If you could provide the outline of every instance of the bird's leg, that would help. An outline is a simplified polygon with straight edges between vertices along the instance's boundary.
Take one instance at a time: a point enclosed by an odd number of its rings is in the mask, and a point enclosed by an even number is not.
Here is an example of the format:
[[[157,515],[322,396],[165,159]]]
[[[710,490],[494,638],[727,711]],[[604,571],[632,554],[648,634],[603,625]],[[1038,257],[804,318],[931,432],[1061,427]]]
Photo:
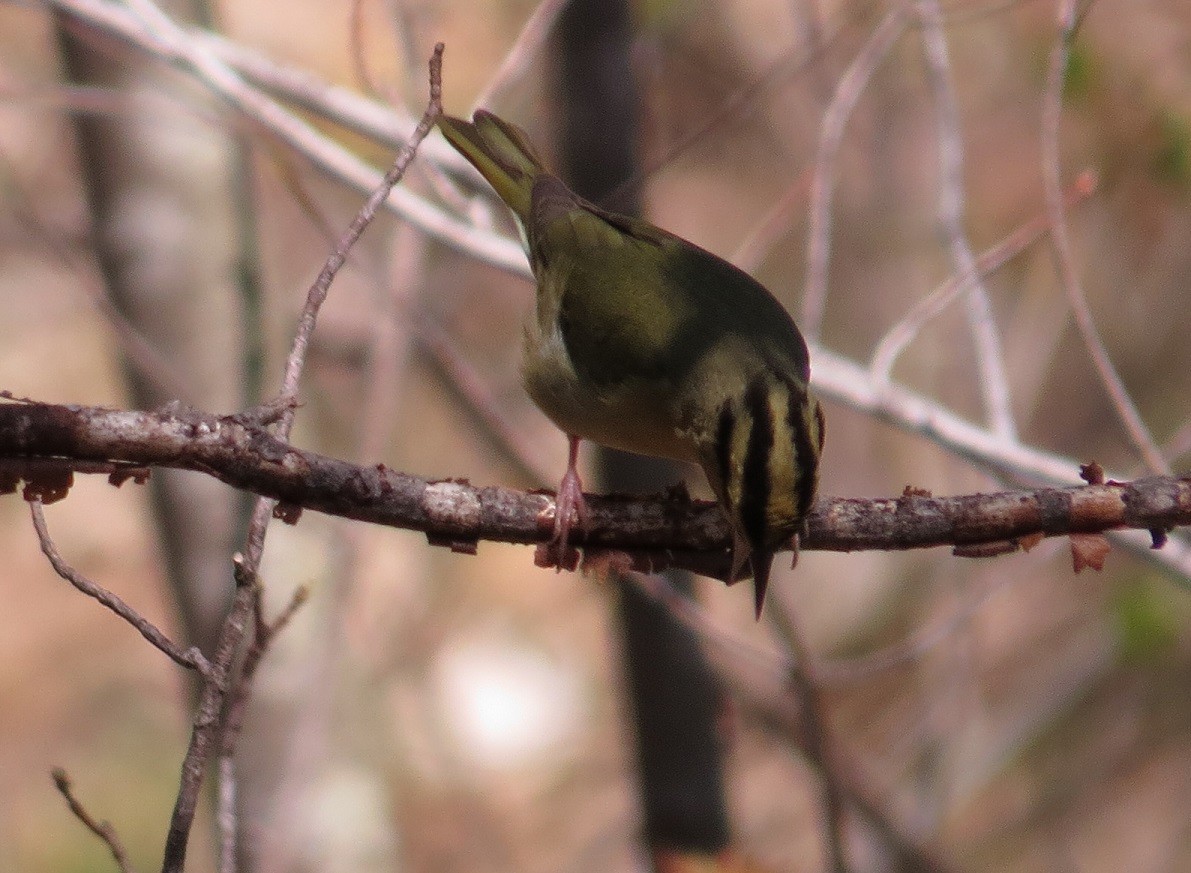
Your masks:
[[[585,533],[589,526],[589,517],[582,490],[582,484],[577,470],[578,454],[581,437],[568,434],[569,444],[568,465],[557,492],[554,525],[554,533],[551,543],[551,550],[556,560],[556,566],[560,569],[569,563],[568,544],[569,532],[575,521]]]

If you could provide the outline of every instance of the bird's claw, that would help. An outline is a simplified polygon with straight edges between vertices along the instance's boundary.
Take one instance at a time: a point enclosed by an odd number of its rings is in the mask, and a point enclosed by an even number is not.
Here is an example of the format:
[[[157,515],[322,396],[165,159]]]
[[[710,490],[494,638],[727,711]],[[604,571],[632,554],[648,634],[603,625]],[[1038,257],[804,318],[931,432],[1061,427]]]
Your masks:
[[[579,557],[578,550],[569,545],[570,532],[575,523],[586,534],[590,526],[590,515],[583,495],[581,480],[576,470],[572,468],[567,470],[559,486],[555,502],[554,532],[550,541],[546,544],[551,562],[559,569],[573,569],[578,565]]]

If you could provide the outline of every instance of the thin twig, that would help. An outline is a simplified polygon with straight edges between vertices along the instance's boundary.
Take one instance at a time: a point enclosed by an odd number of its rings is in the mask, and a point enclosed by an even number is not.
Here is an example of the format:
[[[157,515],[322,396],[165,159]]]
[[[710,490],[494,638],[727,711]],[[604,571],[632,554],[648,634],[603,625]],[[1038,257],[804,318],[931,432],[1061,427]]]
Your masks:
[[[745,239],[740,243],[730,259],[732,263],[749,273],[756,271],[776,239],[789,228],[795,208],[802,203],[806,195],[810,178],[809,171],[800,173],[749,232]]]
[[[260,599],[258,576],[268,526],[275,504],[273,499],[261,498],[255,504],[243,554],[236,562],[236,593],[222,632],[212,674],[202,689],[191,740],[182,767],[182,780],[169,829],[163,863],[163,873],[181,873],[204,771],[212,753],[231,756],[226,744],[216,742],[228,716],[225,707],[229,693],[245,694],[248,688],[241,681],[234,690],[228,680],[232,674],[234,658],[251,620],[258,636],[264,626],[259,607]],[[285,368],[278,405],[282,410],[275,427],[276,437],[285,442],[292,428],[298,386],[316,319],[332,282],[350,251],[402,175],[441,111],[441,66],[443,46],[438,44],[430,61],[430,99],[419,125],[390,168],[343,235],[308,292]],[[173,24],[167,20],[155,23],[164,28]],[[145,6],[145,0],[136,0],[138,8]]]
[[[784,602],[778,602],[769,614],[789,649],[787,682],[801,715],[802,749],[808,760],[818,770],[824,819],[824,850],[827,868],[834,873],[847,873],[848,868],[844,848],[846,844],[845,791],[843,780],[837,772],[822,694],[814,662],[792,612]]]
[[[412,161],[421,142],[429,133],[442,111],[441,76],[441,64],[443,45],[438,43],[431,60],[431,88],[430,103],[415,131],[383,178],[346,230],[309,291],[286,367],[281,393],[281,398],[296,398],[298,384],[304,364],[309,341],[315,325],[318,311],[326,297],[331,282],[346,261],[347,254],[373,219]],[[292,411],[283,418],[278,432],[282,439],[287,439],[293,416]]]
[[[826,305],[827,281],[831,243],[831,210],[838,156],[847,122],[868,82],[906,28],[908,19],[903,3],[897,3],[884,16],[850,65],[837,87],[820,126],[819,144],[811,186],[807,256],[807,271],[799,323],[803,333],[810,339],[816,339],[820,334]]]
[[[33,525],[37,533],[41,549],[58,575],[69,582],[78,590],[96,600],[133,626],[146,640],[180,666],[194,670],[204,677],[209,676],[210,665],[199,649],[192,647],[185,649],[171,640],[151,622],[141,615],[118,596],[90,580],[67,564],[58,551],[48,531],[41,500],[36,499],[29,502]]]
[[[1169,467],[1114,366],[1096,326],[1079,276],[1064,210],[1059,145],[1064,81],[1071,45],[1077,24],[1076,0],[1058,0],[1059,34],[1052,52],[1043,99],[1041,134],[1042,170],[1046,204],[1051,216],[1051,231],[1060,281],[1066,294],[1082,338],[1112,405],[1134,447],[1150,470],[1157,473],[1169,472]]]
[[[946,39],[942,27],[942,12],[937,0],[919,0],[916,4],[921,31],[928,81],[935,95],[939,160],[938,214],[957,273],[962,279],[969,326],[973,335],[979,379],[986,414],[995,433],[1010,441],[1017,441],[1017,428],[1014,420],[1002,345],[992,312],[989,294],[982,281],[973,251],[963,226],[965,203],[963,171],[963,143]]]
[[[112,825],[106,821],[96,821],[86,810],[74,795],[70,778],[63,768],[53,768],[52,777],[57,789],[65,799],[72,813],[107,845],[121,873],[134,873],[134,868],[122,843]]]
[[[554,23],[567,0],[542,0],[529,17],[495,74],[490,78],[482,91],[475,99],[473,108],[490,106],[500,93],[523,76],[534,58],[540,53]]]
[[[892,369],[900,355],[928,322],[942,313],[968,285],[966,277],[956,273],[919,302],[900,320],[887,330],[877,345],[869,365],[872,377],[879,382],[888,383],[892,376]],[[1050,228],[1050,212],[1043,212],[1020,226],[992,246],[980,253],[974,266],[979,276],[985,277],[995,272],[1042,238]],[[1090,172],[1085,172],[1074,182],[1065,199],[1068,206],[1073,205],[1091,194],[1096,188],[1096,177]]]
[[[218,759],[218,790],[216,815],[220,840],[220,873],[235,873],[239,830],[236,804],[237,788],[235,753],[242,731],[247,707],[257,670],[274,639],[290,622],[297,611],[309,598],[309,589],[301,585],[294,593],[286,607],[272,622],[265,621],[258,606],[254,612],[257,622],[253,641],[246,650],[235,684],[225,707]],[[260,591],[261,586],[255,585],[255,590]]]
[[[221,755],[219,759],[219,767],[217,780],[218,794],[216,801],[216,823],[219,836],[219,873],[234,873],[237,868],[237,836],[238,830],[237,801],[238,787],[233,757]]]

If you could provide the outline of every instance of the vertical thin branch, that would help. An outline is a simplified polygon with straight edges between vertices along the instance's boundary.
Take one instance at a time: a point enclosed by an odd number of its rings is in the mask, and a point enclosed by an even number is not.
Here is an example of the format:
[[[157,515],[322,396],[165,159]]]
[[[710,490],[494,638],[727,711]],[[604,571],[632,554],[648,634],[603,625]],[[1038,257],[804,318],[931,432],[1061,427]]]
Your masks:
[[[820,335],[825,310],[831,242],[831,211],[838,157],[846,124],[868,82],[903,32],[907,24],[907,17],[902,4],[896,4],[881,20],[851,64],[838,85],[821,125],[819,145],[811,187],[807,258],[807,271],[799,323],[803,333],[813,341]]]
[[[965,203],[963,173],[963,144],[946,40],[942,25],[942,13],[937,0],[917,0],[917,13],[922,25],[921,31],[928,81],[935,95],[940,167],[938,213],[964,293],[969,325],[975,342],[979,382],[986,412],[995,433],[1008,440],[1017,441],[1017,431],[1013,416],[1002,348],[992,312],[988,293],[981,279],[974,254],[963,227]]]
[[[848,873],[844,848],[846,844],[846,809],[843,782],[836,770],[817,673],[813,660],[792,612],[784,603],[777,603],[770,614],[789,649],[788,687],[795,699],[801,716],[801,746],[808,760],[818,771],[824,822],[824,843],[825,867],[833,873]]]
[[[216,824],[219,837],[219,873],[234,873],[236,866],[236,854],[238,822],[236,813],[237,797],[237,784],[233,757],[221,755],[219,759],[219,771],[217,780],[218,794],[216,801]]]
[[[243,699],[247,689],[245,682],[233,686],[233,664],[252,616],[259,644],[262,628],[267,628],[259,611],[259,571],[267,529],[276,501],[261,498],[255,504],[243,555],[236,560],[236,592],[212,664],[211,675],[203,685],[191,739],[182,767],[182,780],[169,829],[163,861],[163,873],[181,873],[204,772],[227,720],[225,705],[234,690],[234,699]],[[349,251],[373,219],[395,184],[400,180],[441,111],[441,69],[443,46],[439,43],[430,60],[430,101],[415,131],[390,168],[342,236],[308,292],[286,365],[278,403],[282,411],[276,426],[276,436],[286,441],[292,429],[298,389],[309,343],[321,308],[332,282],[345,262]],[[225,744],[220,754],[230,757]],[[137,0],[138,7],[150,4]]]
[[[219,834],[219,873],[235,873],[237,864],[237,783],[235,765],[235,752],[242,730],[248,701],[257,670],[272,642],[285,627],[308,598],[308,589],[303,586],[296,590],[288,605],[271,624],[264,620],[258,603],[256,607],[256,624],[254,640],[245,652],[235,687],[229,695],[225,706],[218,761],[217,823]]]
[[[1076,0],[1058,0],[1058,15],[1060,32],[1051,56],[1042,110],[1042,170],[1046,204],[1051,215],[1052,235],[1060,280],[1072,309],[1081,336],[1114,408],[1132,443],[1149,469],[1156,473],[1168,473],[1170,468],[1150,433],[1111,360],[1096,327],[1077,270],[1063,204],[1059,143],[1064,79],[1077,20]]]

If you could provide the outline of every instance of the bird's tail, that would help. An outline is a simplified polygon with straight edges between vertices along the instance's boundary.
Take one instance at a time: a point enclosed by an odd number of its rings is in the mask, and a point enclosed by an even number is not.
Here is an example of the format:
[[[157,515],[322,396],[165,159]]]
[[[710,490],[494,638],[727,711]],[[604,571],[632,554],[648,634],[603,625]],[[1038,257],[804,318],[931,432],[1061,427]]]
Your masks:
[[[537,176],[545,171],[541,161],[521,129],[484,110],[476,110],[472,122],[445,115],[439,117],[438,126],[446,138],[485,178],[514,213],[524,227],[529,221],[533,185]]]

